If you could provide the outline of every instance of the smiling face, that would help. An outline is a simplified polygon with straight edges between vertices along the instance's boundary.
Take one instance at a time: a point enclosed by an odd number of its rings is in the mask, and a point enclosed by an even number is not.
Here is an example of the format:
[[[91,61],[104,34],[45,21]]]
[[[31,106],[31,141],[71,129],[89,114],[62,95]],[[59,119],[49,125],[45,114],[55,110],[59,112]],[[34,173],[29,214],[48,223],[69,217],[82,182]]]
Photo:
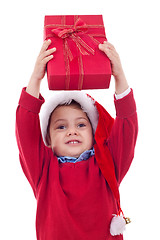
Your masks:
[[[70,104],[72,105],[59,106],[54,110],[51,116],[48,131],[48,141],[49,145],[53,150],[57,156],[79,157],[81,153],[92,148],[93,144],[93,140],[92,127],[86,113],[83,112],[79,105],[75,104]]]

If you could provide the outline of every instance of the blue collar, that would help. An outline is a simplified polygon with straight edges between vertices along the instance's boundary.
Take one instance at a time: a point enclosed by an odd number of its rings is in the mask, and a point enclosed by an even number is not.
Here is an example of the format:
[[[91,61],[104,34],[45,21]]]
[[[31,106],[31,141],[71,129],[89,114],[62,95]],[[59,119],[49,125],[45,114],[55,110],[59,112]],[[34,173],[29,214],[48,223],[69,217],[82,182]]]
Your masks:
[[[87,160],[87,159],[95,154],[94,149],[93,147],[91,150],[88,150],[84,152],[77,158],[65,156],[57,157],[60,162],[63,163],[69,162],[70,163],[74,163],[79,162],[83,160]]]

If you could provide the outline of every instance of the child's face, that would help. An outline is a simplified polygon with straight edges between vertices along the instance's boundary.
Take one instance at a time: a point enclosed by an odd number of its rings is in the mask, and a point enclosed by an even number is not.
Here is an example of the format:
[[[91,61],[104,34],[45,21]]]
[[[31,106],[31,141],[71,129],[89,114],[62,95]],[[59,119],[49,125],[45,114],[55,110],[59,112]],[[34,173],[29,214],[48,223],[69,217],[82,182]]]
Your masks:
[[[60,106],[57,107],[52,114],[50,122],[49,131],[49,139],[48,141],[50,146],[54,151],[57,156],[62,156],[79,157],[81,153],[85,151],[90,149],[93,145],[93,140],[92,127],[89,120],[87,116],[77,105],[73,104],[72,105]]]

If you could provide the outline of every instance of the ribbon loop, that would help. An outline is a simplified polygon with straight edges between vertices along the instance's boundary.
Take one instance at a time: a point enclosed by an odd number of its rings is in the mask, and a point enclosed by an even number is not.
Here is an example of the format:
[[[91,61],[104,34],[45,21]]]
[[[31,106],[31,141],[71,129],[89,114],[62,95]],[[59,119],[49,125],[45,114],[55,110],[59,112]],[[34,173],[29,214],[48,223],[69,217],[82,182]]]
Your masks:
[[[68,38],[71,38],[75,43],[75,47],[79,49],[79,52],[83,55],[89,55],[90,52],[93,56],[95,52],[95,50],[90,46],[92,42],[95,46],[95,42],[93,40],[87,33],[88,30],[87,25],[81,18],[78,18],[73,27],[69,28],[56,28],[51,30],[52,32],[60,38],[68,40]],[[81,39],[84,38],[85,38],[85,40]],[[75,54],[72,55],[75,57]],[[72,59],[74,58],[70,58],[70,60]],[[74,52],[76,52],[75,50]],[[76,55],[77,57],[77,54]]]
[[[69,37],[74,33],[82,32],[86,32],[88,30],[87,27],[86,23],[79,18],[78,18],[73,27],[71,28],[66,28],[62,29],[60,28],[52,29],[51,31],[57,35],[59,37],[64,39],[65,38]]]
[[[63,29],[63,30],[59,28],[55,29],[53,29],[52,32],[56,34],[59,38],[63,38],[61,39],[67,38],[71,36],[71,34],[72,34],[76,31],[73,29]]]

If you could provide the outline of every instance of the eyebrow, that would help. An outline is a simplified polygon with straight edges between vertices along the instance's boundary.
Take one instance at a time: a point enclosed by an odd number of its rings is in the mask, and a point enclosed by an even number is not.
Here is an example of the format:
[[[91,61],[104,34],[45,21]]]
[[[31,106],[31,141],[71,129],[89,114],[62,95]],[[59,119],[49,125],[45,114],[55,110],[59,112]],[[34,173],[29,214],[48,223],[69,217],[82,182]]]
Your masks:
[[[75,119],[78,120],[82,119],[89,120],[87,118],[83,117],[79,117]]]
[[[54,124],[60,121],[67,121],[67,119],[57,119],[54,123]],[[84,117],[79,117],[75,119],[78,120],[83,119],[87,121],[88,119]]]
[[[53,122],[56,123],[60,121],[66,121],[66,119],[59,119]]]

